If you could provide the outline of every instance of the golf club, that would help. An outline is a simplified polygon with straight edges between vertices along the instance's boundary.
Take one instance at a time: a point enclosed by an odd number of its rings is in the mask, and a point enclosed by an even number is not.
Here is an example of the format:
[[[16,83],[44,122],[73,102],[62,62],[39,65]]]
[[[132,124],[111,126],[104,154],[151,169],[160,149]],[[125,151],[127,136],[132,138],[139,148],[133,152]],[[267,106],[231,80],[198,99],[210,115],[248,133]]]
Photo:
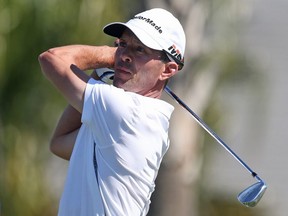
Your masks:
[[[253,178],[256,178],[258,182],[250,186],[241,192],[238,196],[238,200],[244,205],[248,207],[254,207],[260,200],[266,190],[267,186],[263,180],[245,163],[237,155],[233,152],[215,132],[207,126],[205,122],[199,117],[173,92],[172,91],[167,85],[165,88],[165,92],[170,96],[177,101],[179,105],[180,105],[190,113],[200,126],[204,129],[223,147],[251,174]]]
[[[189,112],[200,126],[204,129],[227,151],[250,173],[253,178],[257,179],[257,183],[254,184],[243,190],[238,196],[238,200],[244,205],[248,207],[253,207],[259,202],[267,188],[266,183],[243,161],[234,152],[230,147],[226,145],[224,141],[211,129],[207,126],[205,122],[182,101],[167,85],[165,88],[165,92],[171,97],[180,105]],[[102,68],[100,69],[95,69],[95,71],[101,80],[105,83],[112,84],[114,75],[114,71],[108,68]]]

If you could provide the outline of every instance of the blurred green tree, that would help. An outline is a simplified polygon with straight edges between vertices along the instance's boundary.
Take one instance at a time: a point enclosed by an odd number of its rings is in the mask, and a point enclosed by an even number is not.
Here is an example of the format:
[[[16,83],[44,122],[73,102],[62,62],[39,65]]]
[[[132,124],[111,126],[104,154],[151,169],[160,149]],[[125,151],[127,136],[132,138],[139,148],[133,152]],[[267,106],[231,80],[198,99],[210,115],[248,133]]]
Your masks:
[[[51,196],[49,185],[46,178],[50,155],[48,144],[50,134],[61,111],[65,107],[65,102],[41,74],[37,58],[40,53],[52,47],[74,43],[91,44],[112,44],[112,40],[100,32],[105,23],[124,19],[127,9],[123,1],[113,0],[56,0],[52,1],[18,0],[0,0],[0,212],[1,216],[20,215],[56,215],[58,198]]]
[[[138,1],[120,0],[52,0],[48,1],[34,0],[0,0],[0,210],[1,216],[33,215],[56,215],[59,198],[51,192],[51,180],[55,177],[47,177],[50,167],[51,156],[48,145],[49,136],[59,115],[66,104],[62,98],[41,74],[37,58],[40,53],[52,47],[75,43],[90,44],[112,44],[112,38],[103,36],[101,28],[107,23],[118,20],[126,20],[127,16],[152,7],[162,7],[168,9],[177,15],[183,24],[187,34],[186,63],[185,69],[170,83],[174,89],[189,105],[196,101],[200,116],[205,113],[217,86],[224,80],[237,83],[241,80],[246,80],[251,69],[246,70],[247,63],[241,54],[235,53],[235,36],[237,32],[234,27],[243,11],[237,0],[229,1],[186,0],[181,2],[175,1],[162,1],[144,0]],[[183,215],[197,214],[199,206],[199,179],[202,167],[202,151],[198,134],[199,126],[191,125],[192,121],[181,108],[176,107],[175,113],[171,123],[172,129],[171,149],[164,164],[164,168],[159,176],[155,198],[155,203],[151,209],[151,215]],[[230,37],[230,41],[225,40],[225,35]]]

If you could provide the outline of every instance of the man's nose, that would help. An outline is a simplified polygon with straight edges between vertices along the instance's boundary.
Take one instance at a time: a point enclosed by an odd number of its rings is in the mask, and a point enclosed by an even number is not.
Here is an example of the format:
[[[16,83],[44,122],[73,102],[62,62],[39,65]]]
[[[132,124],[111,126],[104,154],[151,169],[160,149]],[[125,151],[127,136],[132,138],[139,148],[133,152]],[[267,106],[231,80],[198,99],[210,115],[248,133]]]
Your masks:
[[[133,58],[130,49],[129,51],[129,47],[128,49],[127,47],[123,49],[120,55],[121,56],[121,60],[124,62],[126,62],[131,63]]]

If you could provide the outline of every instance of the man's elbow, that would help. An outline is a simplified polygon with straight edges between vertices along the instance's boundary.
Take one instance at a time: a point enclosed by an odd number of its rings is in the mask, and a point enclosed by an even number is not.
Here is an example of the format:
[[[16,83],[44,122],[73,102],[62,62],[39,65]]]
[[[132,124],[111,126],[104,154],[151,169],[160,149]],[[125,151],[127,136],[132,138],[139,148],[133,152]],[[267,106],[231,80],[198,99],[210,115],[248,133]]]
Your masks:
[[[53,51],[52,53],[50,49],[42,53],[38,56],[38,60],[41,66],[42,65],[43,65],[47,63],[48,59],[52,58],[51,57],[52,54],[53,56]]]
[[[51,73],[51,68],[53,56],[53,55],[49,50],[47,51],[46,51],[42,53],[38,56],[38,60],[41,67],[42,72],[48,79],[49,75],[50,71]]]

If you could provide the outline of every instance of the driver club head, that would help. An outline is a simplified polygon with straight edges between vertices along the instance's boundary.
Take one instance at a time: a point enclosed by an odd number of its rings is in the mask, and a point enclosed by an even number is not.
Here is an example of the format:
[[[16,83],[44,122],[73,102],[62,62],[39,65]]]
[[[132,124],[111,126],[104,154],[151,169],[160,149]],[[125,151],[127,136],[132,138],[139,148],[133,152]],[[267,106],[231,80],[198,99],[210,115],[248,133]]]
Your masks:
[[[262,181],[258,181],[258,182],[250,186],[241,192],[238,196],[238,200],[244,205],[248,207],[253,207],[259,202],[267,188],[266,184]]]

